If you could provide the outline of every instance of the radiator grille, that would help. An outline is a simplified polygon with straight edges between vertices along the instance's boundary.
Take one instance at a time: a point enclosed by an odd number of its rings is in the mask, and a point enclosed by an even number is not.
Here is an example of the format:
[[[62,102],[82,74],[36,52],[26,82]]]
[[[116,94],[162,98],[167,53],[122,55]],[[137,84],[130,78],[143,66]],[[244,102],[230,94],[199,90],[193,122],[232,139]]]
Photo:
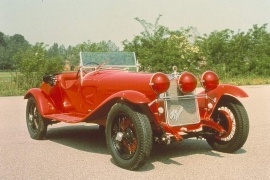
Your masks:
[[[167,123],[171,126],[178,126],[190,124],[195,124],[199,122],[200,121],[197,101],[196,96],[193,95],[193,93],[187,95],[183,95],[180,91],[175,80],[171,80],[171,84],[169,89],[164,96],[165,101],[166,115],[166,119]]]

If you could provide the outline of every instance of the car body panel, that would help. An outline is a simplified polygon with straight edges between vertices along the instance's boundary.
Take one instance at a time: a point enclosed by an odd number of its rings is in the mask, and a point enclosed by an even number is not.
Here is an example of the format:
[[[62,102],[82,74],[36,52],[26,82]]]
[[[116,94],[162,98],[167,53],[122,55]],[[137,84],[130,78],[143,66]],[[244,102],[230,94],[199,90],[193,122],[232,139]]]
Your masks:
[[[226,84],[214,84],[214,88],[210,90],[204,90],[197,94],[195,91],[196,78],[192,73],[186,72],[182,73],[173,72],[173,74],[134,72],[120,68],[115,68],[118,66],[127,66],[136,69],[137,60],[128,59],[128,65],[116,65],[115,53],[111,56],[106,53],[106,67],[100,68],[104,64],[99,53],[93,55],[97,58],[97,62],[93,62],[95,58],[89,58],[90,54],[82,53],[79,71],[75,72],[66,72],[53,75],[50,82],[44,81],[40,88],[34,88],[29,90],[25,96],[25,100],[32,96],[35,98],[40,114],[51,122],[59,122],[76,123],[83,122],[96,123],[102,125],[106,125],[107,116],[112,106],[116,103],[123,103],[128,104],[136,110],[146,115],[151,123],[153,132],[164,133],[170,134],[177,140],[183,139],[181,134],[201,131],[203,127],[209,127],[221,133],[225,133],[225,130],[211,119],[212,114],[221,98],[225,96],[232,96],[233,98],[244,97],[249,97],[246,93],[238,87]],[[84,64],[82,57],[88,58],[87,64],[95,64],[89,66]],[[217,74],[207,71],[207,77],[212,74],[214,78],[217,78]],[[189,98],[189,105],[185,106],[182,101]],[[187,117],[185,122],[179,117]],[[181,82],[177,79],[181,73]],[[184,89],[191,92],[180,92]],[[113,63],[109,62],[109,58],[113,59]],[[176,104],[168,104],[175,100]],[[176,121],[170,120],[170,116]],[[170,86],[166,87],[169,81]],[[214,79],[216,83],[219,79]],[[207,85],[206,81],[203,85]]]
[[[219,84],[214,90],[208,91],[204,90],[199,93],[200,94],[205,95],[203,94],[207,94],[208,100],[204,98],[199,98],[198,101],[198,107],[199,105],[201,119],[210,119],[210,118],[215,107],[221,98],[226,95],[231,96],[237,98],[247,98],[248,96],[248,94],[240,88],[239,87],[227,84]],[[207,107],[208,109],[208,106],[211,106],[211,108],[206,110],[205,108]]]
[[[26,112],[26,120],[29,133],[33,139],[45,139],[47,125],[61,122],[72,123],[92,123],[97,124],[105,131],[107,146],[116,164],[124,168],[132,170],[140,167],[146,162],[152,148],[152,143],[169,144],[174,141],[178,141],[193,137],[206,139],[209,145],[222,152],[233,152],[242,147],[248,137],[248,116],[242,104],[237,98],[243,98],[248,97],[247,93],[235,86],[219,83],[218,75],[212,71],[206,71],[201,75],[200,82],[204,90],[196,94],[198,78],[190,72],[177,73],[177,67],[173,67],[173,74],[165,74],[160,72],[152,73],[138,72],[139,65],[133,53],[124,52],[96,53],[80,53],[80,65],[78,71],[53,74],[44,76],[40,88],[31,88],[24,97],[27,101]]]

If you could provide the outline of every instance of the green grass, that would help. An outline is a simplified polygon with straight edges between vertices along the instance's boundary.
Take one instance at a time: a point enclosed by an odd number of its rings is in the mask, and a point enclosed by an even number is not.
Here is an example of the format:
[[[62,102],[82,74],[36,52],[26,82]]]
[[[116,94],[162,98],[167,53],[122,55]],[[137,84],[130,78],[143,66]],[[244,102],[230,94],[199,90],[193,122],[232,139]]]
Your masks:
[[[0,78],[3,77],[12,77],[12,72],[0,72]]]
[[[18,88],[18,84],[16,84],[16,79],[17,75],[16,72],[0,72],[0,96],[12,96],[23,95],[25,92],[25,90],[22,90]]]
[[[222,84],[223,83],[230,84],[238,86],[249,85],[259,85],[270,84],[270,77],[260,77],[248,76],[246,77],[237,77],[222,79],[220,80]]]

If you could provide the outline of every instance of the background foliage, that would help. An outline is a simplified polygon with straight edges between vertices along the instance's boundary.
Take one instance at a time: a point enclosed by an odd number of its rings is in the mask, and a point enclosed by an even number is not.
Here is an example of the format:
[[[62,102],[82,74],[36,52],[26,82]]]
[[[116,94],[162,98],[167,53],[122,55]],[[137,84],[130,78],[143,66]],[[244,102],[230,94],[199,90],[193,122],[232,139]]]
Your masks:
[[[140,71],[156,72],[159,71],[171,74],[173,66],[177,66],[179,71],[190,71],[197,75],[208,69],[216,71],[222,79],[229,81],[236,80],[243,80],[247,84],[252,84],[255,79],[263,78],[268,80],[261,83],[270,83],[270,34],[267,29],[267,23],[261,26],[255,25],[250,29],[245,32],[240,30],[236,32],[228,29],[213,32],[199,36],[195,27],[183,28],[172,30],[159,24],[161,14],[153,24],[139,18],[134,19],[144,27],[144,31],[134,37],[131,41],[125,40],[122,42],[124,51],[130,51],[135,52],[141,66]],[[69,46],[59,45],[55,43],[50,47],[42,43],[38,43],[31,45],[22,35],[18,34],[11,36],[6,35],[0,31],[0,95],[21,95],[30,88],[39,86],[42,80],[42,75],[56,73],[65,70],[74,70],[78,65],[80,51],[104,52],[113,51],[119,51],[119,47],[110,41],[93,42],[89,41],[84,42],[75,46]],[[7,80],[1,77],[1,70],[6,76],[6,72],[10,72],[11,80]]]

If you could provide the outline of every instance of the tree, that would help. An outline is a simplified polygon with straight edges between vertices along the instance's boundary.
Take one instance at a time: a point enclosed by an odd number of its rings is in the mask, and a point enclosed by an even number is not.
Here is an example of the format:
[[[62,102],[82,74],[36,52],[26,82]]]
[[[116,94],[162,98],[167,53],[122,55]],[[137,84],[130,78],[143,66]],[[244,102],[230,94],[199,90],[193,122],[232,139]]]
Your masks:
[[[250,41],[250,45],[248,57],[249,57],[247,60],[247,64],[249,64],[249,68],[248,71],[260,76],[269,76],[270,74],[270,34],[267,30],[267,24],[265,24],[260,27],[258,25],[254,25],[252,29],[249,29],[248,33]]]
[[[4,68],[5,64],[5,54],[6,46],[6,42],[4,38],[4,33],[0,32],[0,69],[4,69],[5,67]]]
[[[77,45],[75,47],[69,46],[67,49],[67,59],[70,63],[70,65],[74,67],[79,66],[79,58],[80,60],[79,53],[82,52],[110,52],[119,51],[119,48],[111,41],[103,41],[96,43],[92,43],[91,41],[87,41]]]
[[[23,36],[19,34],[15,34],[15,35],[8,37],[7,35],[6,40],[6,46],[4,54],[4,57],[2,63],[3,69],[9,69],[14,70],[18,67],[17,66],[15,62],[15,58],[18,52],[23,51],[24,51],[30,47],[30,46],[29,42],[25,40],[24,36]]]
[[[4,37],[5,36],[4,33],[0,32],[0,46],[1,46],[5,47],[6,45],[6,43]]]
[[[144,71],[156,72],[157,71],[168,72],[166,73],[172,72],[172,67],[177,66],[181,70],[185,70],[189,69],[195,70],[200,60],[199,55],[199,49],[192,41],[194,28],[181,29],[176,31],[171,31],[166,27],[158,24],[161,15],[159,15],[154,24],[152,24],[138,18],[134,18],[144,27],[144,31],[139,35],[135,36],[131,42],[127,41],[128,40],[123,41],[124,51],[131,51],[135,52],[141,66],[141,70]]]
[[[35,45],[25,51],[21,51],[17,54],[16,58],[18,66],[18,69],[20,73],[19,76],[20,76],[19,80],[21,81],[17,84],[19,84],[19,88],[27,90],[28,89],[34,87],[38,87],[42,81],[42,77],[46,74],[51,74],[63,71],[64,63],[59,56],[48,56],[47,52],[46,47],[43,43],[36,43]]]
[[[246,32],[238,31],[236,33],[230,30],[215,31],[207,35],[202,36],[204,37],[199,37],[196,41],[197,46],[201,49],[202,55],[205,59],[207,68],[212,69],[218,71],[220,75],[233,77],[238,76],[247,75],[253,75],[268,76],[270,73],[270,35],[267,31],[267,26],[266,24],[260,27],[254,25],[252,29],[250,29]]]

